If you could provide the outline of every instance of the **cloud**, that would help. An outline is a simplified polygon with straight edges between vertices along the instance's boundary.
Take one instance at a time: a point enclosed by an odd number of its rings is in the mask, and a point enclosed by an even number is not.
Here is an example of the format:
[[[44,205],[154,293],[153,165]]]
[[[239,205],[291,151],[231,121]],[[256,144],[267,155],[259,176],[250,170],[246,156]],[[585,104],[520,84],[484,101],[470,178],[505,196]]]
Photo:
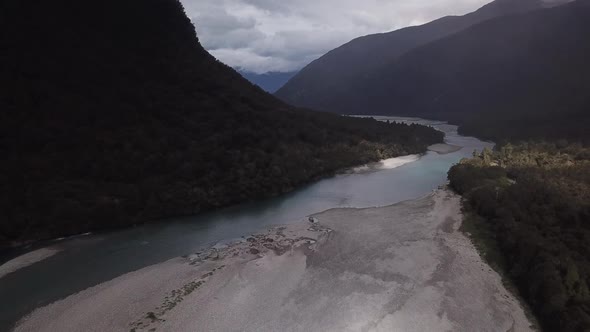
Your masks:
[[[487,0],[298,0],[181,0],[189,16],[195,25],[201,42],[206,49],[221,61],[235,68],[260,74],[271,71],[284,72],[297,70],[329,51],[357,37],[373,33],[392,31],[406,26],[424,23],[443,16],[453,14],[460,15],[474,10],[485,4]]]

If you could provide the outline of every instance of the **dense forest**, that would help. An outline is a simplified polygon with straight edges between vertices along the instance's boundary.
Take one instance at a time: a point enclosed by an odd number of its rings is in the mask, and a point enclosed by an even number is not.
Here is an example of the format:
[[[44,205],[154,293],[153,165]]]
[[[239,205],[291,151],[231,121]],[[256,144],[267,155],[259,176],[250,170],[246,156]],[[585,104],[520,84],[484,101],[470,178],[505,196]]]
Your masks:
[[[505,144],[492,151],[487,149],[480,153],[474,153],[474,158],[464,160],[449,171],[450,186],[465,198],[464,208],[467,216],[464,225],[491,263],[501,270],[512,281],[547,331],[590,331],[590,147],[559,141],[554,143],[522,143],[518,145]]]
[[[129,225],[172,216],[190,214],[282,193],[343,168],[384,158],[423,152],[429,144],[443,141],[443,134],[430,128],[344,117],[292,108],[246,81],[236,72],[217,61],[200,46],[192,24],[177,0],[107,0],[94,3],[91,10],[86,2],[75,0],[2,0],[0,6],[0,136],[0,244],[58,236]]]

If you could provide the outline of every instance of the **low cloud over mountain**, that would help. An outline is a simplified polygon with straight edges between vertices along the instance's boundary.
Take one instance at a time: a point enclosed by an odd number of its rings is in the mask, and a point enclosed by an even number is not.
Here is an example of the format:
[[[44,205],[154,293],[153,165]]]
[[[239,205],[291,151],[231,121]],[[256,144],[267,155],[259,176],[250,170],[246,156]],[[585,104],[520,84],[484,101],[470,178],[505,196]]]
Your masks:
[[[444,0],[428,1],[374,0],[361,2],[354,0],[333,0],[323,1],[301,0],[285,1],[263,0],[183,0],[187,13],[197,27],[204,47],[220,60],[235,68],[256,73],[296,71],[328,51],[356,37],[372,33],[385,32],[406,26],[424,23],[436,18],[451,14],[464,14],[485,4],[487,0]]]

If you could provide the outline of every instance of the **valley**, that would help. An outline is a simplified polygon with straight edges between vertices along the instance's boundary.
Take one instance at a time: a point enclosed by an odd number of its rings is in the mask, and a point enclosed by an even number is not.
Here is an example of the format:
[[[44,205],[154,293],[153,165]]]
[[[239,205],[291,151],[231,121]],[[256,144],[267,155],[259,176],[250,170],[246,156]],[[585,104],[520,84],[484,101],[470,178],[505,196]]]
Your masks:
[[[387,2],[203,0],[105,0],[91,4],[76,0],[0,0],[0,220],[0,322],[0,331],[492,331],[590,331],[590,90],[590,0],[493,0],[422,2],[396,1]]]

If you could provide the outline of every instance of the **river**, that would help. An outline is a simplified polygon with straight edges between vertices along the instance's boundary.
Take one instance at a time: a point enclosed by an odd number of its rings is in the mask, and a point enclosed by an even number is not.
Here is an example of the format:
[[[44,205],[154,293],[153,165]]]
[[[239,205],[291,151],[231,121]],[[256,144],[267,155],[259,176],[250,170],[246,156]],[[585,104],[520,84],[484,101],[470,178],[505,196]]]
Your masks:
[[[475,149],[479,150],[493,145],[471,137],[464,137],[457,134],[457,127],[437,121],[390,117],[376,117],[381,120],[399,121],[429,125],[446,133],[446,143],[463,147],[458,151],[442,155],[431,151],[419,156],[402,157],[369,167],[360,167],[345,173],[319,181],[283,196],[259,202],[242,205],[198,216],[172,220],[162,223],[138,227],[121,231],[86,236],[55,242],[60,252],[48,258],[0,278],[0,331],[7,330],[19,319],[34,309],[129,272],[176,257],[192,253],[216,243],[230,241],[265,229],[272,225],[283,224],[298,221],[311,214],[338,207],[365,207],[384,206],[423,196],[446,182],[446,174],[450,166],[465,157],[469,157]]]

